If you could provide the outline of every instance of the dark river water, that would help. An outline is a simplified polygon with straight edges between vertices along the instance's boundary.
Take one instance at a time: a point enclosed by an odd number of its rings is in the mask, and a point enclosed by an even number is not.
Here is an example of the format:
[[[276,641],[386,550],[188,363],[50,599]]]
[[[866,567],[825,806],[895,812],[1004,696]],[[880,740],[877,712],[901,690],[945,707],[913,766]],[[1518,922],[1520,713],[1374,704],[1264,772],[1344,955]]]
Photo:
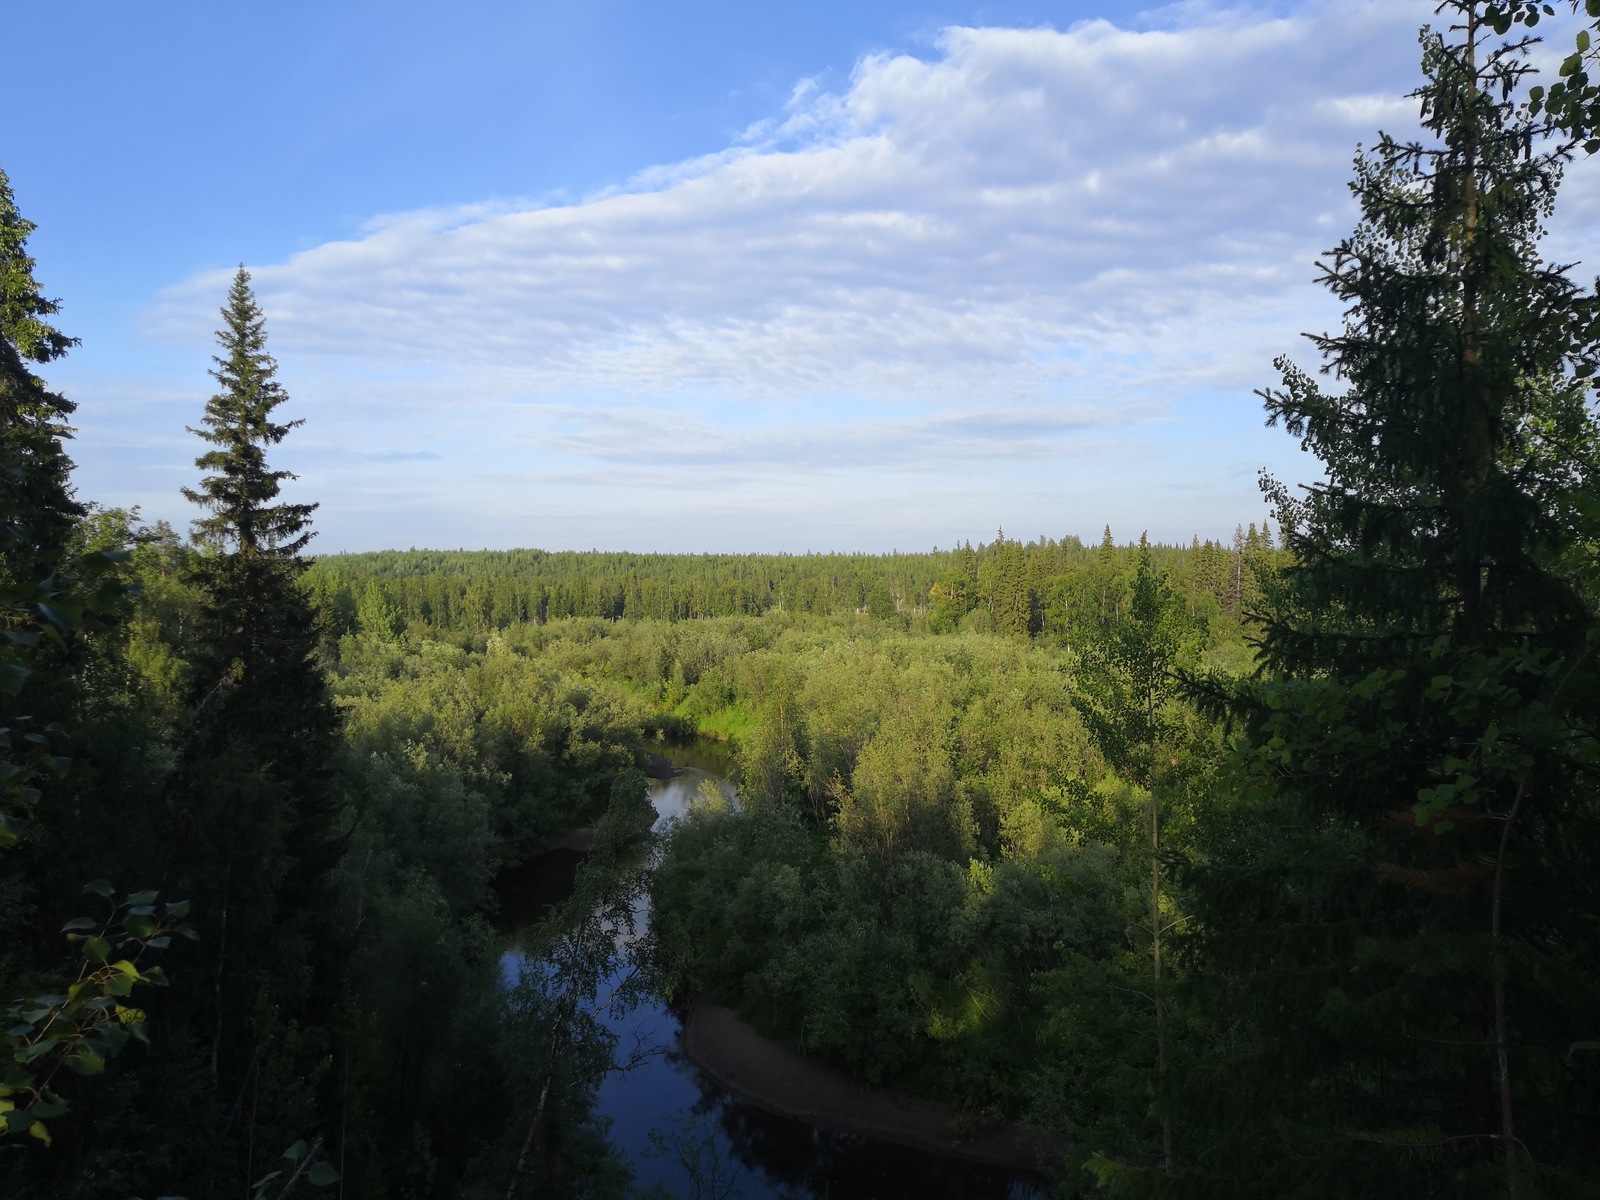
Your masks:
[[[684,1057],[679,1047],[680,1020],[661,998],[652,996],[630,1012],[607,1020],[627,1048],[641,1041],[655,1051],[629,1070],[612,1072],[600,1086],[598,1109],[609,1120],[612,1142],[630,1161],[639,1190],[658,1185],[674,1196],[753,1200],[780,1197],[815,1197],[821,1200],[911,1200],[924,1197],[1029,1200],[1049,1194],[1033,1177],[823,1129],[768,1112],[715,1084]],[[508,941],[501,968],[508,983],[515,983],[524,962],[519,934],[568,894],[581,854],[556,849],[512,872],[502,881],[502,910]],[[658,831],[684,813],[704,785],[727,788],[728,758],[719,745],[701,743],[660,748],[685,773],[669,781],[650,781]]]

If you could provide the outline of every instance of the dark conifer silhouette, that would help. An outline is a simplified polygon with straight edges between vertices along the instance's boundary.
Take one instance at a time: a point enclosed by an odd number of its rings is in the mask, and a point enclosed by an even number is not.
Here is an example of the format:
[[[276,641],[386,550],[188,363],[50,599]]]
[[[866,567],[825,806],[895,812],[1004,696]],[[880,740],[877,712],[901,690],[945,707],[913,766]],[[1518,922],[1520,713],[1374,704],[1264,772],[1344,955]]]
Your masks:
[[[178,775],[180,868],[192,881],[213,986],[197,1019],[209,1043],[207,1067],[219,1098],[233,1098],[251,1072],[312,1077],[308,1055],[327,1053],[316,1029],[329,1019],[337,942],[327,931],[327,878],[341,851],[332,770],[339,728],[317,657],[320,630],[300,579],[314,505],[281,500],[280,485],[294,476],[268,463],[266,453],[302,422],[274,419],[286,397],[266,348],[265,321],[242,266],[228,294],[213,375],[219,385],[196,432],[211,447],[195,461],[206,475],[184,495],[208,512],[194,523],[196,582],[202,595],[192,689],[193,718]],[[316,1105],[316,1090],[304,1088],[262,1101],[285,1144]]]
[[[1193,1076],[1193,1114],[1215,1132],[1194,1146],[1196,1193],[1280,1196],[1313,1175],[1361,1195],[1574,1195],[1596,1119],[1594,1071],[1566,1056],[1591,1030],[1600,992],[1583,966],[1596,952],[1593,841],[1599,820],[1595,595],[1583,546],[1592,545],[1600,439],[1586,383],[1596,364],[1597,300],[1537,250],[1568,152],[1514,102],[1526,65],[1525,46],[1483,46],[1480,3],[1452,0],[1450,35],[1424,35],[1423,144],[1384,137],[1355,167],[1362,222],[1326,259],[1323,282],[1347,307],[1342,331],[1312,339],[1342,392],[1282,359],[1283,386],[1263,393],[1268,413],[1323,462],[1327,479],[1299,496],[1266,480],[1291,563],[1259,599],[1262,678],[1237,686],[1227,707],[1246,730],[1237,782],[1257,821],[1211,827],[1217,840],[1190,872],[1201,939],[1189,948],[1221,990],[1204,1001],[1250,1017],[1229,1032],[1224,1084],[1210,1068]]]

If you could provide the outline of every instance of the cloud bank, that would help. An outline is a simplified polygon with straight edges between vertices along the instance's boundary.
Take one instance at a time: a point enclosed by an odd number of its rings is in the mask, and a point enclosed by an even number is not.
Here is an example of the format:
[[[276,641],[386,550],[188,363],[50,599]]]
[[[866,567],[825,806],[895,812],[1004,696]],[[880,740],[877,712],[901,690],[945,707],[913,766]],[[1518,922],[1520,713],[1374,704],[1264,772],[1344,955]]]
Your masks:
[[[308,417],[306,452],[359,443],[366,461],[426,472],[429,507],[458,514],[462,541],[654,546],[915,544],[920,534],[970,528],[1096,529],[1106,519],[1186,538],[1259,514],[1252,477],[1269,448],[1250,389],[1270,380],[1270,358],[1337,317],[1312,282],[1314,257],[1350,228],[1354,212],[1344,184],[1356,143],[1415,127],[1416,27],[1432,14],[1427,2],[1311,3],[1286,16],[1189,4],[1156,14],[1138,31],[1097,20],[1068,29],[949,28],[928,53],[869,56],[836,88],[802,80],[787,107],[715,155],[650,169],[610,190],[567,204],[492,203],[377,218],[356,236],[252,267],[272,337]],[[171,287],[146,321],[151,335],[189,345],[206,341],[227,275],[219,271]],[[326,514],[350,513],[345,542],[409,544],[420,539],[355,516],[372,475],[352,468],[335,481]],[[596,483],[615,492],[608,508],[594,505]]]

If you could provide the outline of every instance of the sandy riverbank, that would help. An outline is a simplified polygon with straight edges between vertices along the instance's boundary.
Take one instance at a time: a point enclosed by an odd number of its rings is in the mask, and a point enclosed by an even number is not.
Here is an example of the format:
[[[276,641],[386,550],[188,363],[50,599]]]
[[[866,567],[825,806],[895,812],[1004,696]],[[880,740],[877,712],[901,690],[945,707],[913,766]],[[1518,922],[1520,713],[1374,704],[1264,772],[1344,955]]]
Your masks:
[[[730,1009],[701,1000],[691,1004],[682,1024],[681,1045],[687,1058],[724,1088],[769,1111],[819,1126],[976,1162],[1048,1174],[1070,1147],[1039,1132],[1010,1124],[964,1131],[953,1108],[856,1081],[836,1068],[808,1058],[758,1033]]]

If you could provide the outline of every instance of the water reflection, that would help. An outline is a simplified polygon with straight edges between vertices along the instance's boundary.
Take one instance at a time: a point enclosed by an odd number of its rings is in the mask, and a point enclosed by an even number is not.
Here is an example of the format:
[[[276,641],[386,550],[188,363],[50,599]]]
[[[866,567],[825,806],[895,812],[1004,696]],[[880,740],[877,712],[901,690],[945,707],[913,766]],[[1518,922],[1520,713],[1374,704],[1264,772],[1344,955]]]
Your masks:
[[[813,1197],[831,1200],[896,1200],[928,1197],[1023,1200],[1048,1194],[1036,1180],[1011,1170],[982,1166],[818,1127],[770,1113],[722,1089],[692,1065],[679,1050],[680,1020],[657,995],[650,994],[628,1012],[605,1010],[600,1019],[617,1037],[621,1055],[636,1064],[605,1076],[596,1096],[596,1110],[610,1121],[610,1139],[633,1168],[638,1193],[648,1196],[715,1196],[722,1200],[767,1200],[782,1197]],[[507,940],[501,973],[513,985],[525,966],[521,933],[569,894],[582,853],[555,849],[501,879],[501,913]],[[730,764],[724,747],[699,742],[686,746],[657,745],[656,750],[683,772],[670,780],[651,780],[650,795],[657,812],[656,829],[685,814],[706,785],[724,787]],[[641,932],[648,916],[647,897],[636,910],[636,926]],[[613,986],[635,967],[625,961],[611,982]]]

